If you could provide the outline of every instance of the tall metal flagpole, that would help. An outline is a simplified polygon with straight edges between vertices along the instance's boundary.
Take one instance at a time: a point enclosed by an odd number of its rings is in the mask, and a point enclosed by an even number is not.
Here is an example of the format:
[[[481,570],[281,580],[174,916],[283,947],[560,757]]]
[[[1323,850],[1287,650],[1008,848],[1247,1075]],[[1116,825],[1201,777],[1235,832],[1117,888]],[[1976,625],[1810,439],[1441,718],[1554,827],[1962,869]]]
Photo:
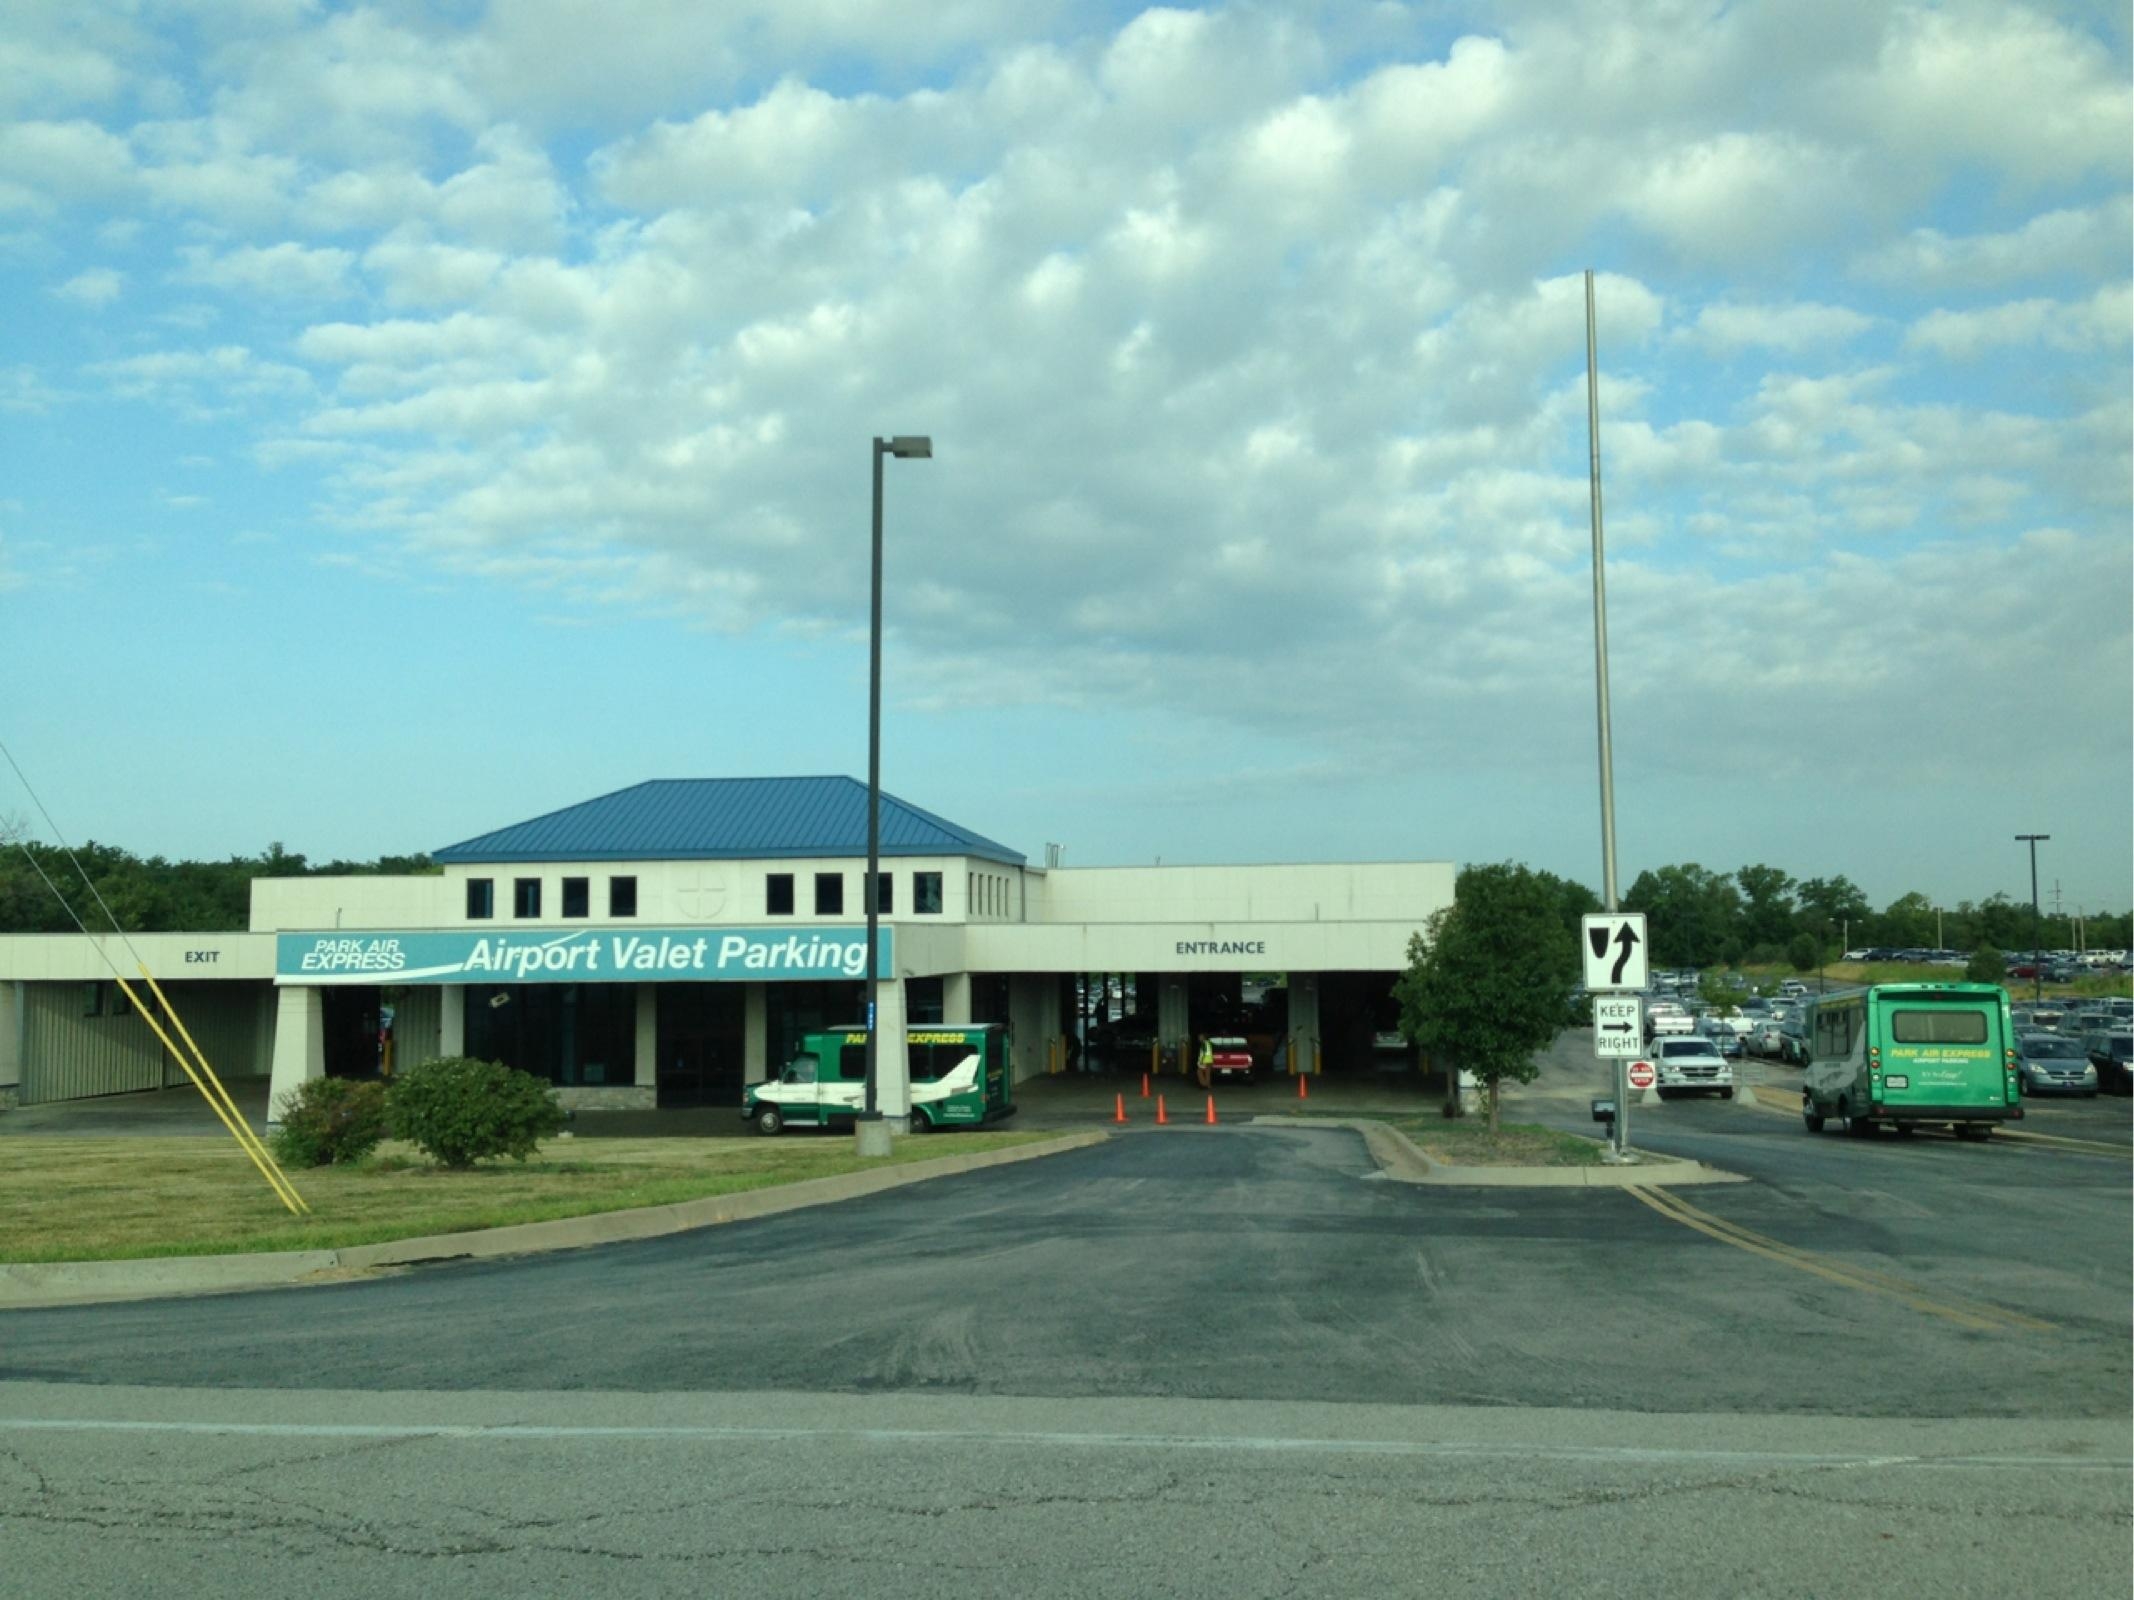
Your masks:
[[[1596,655],[1596,680],[1603,860],[1603,892],[1606,911],[1619,911],[1616,854],[1604,569],[1604,549],[1597,374],[1594,274],[1589,268],[1584,274],[1588,392],[1593,587]],[[1617,1156],[1627,1152],[1628,1102],[1627,1064],[1619,1057],[1614,1063],[1616,1115],[1613,1123]]]

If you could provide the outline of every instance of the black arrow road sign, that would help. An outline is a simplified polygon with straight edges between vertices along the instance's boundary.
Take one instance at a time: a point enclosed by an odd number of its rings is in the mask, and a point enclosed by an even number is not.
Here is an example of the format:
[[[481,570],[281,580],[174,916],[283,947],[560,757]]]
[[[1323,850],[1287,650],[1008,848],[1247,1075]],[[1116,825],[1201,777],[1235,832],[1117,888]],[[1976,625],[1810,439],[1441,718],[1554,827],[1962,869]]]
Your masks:
[[[1618,954],[1611,973],[1611,982],[1621,983],[1624,970],[1638,941],[1638,936],[1629,924],[1623,924],[1617,932],[1615,940],[1618,947]],[[1604,941],[1606,930],[1596,930]],[[1602,953],[1596,948],[1596,955]]]
[[[1629,1034],[1632,1030],[1632,1025],[1627,1021],[1620,1022],[1610,1022],[1602,1025],[1602,1032],[1609,1033]]]

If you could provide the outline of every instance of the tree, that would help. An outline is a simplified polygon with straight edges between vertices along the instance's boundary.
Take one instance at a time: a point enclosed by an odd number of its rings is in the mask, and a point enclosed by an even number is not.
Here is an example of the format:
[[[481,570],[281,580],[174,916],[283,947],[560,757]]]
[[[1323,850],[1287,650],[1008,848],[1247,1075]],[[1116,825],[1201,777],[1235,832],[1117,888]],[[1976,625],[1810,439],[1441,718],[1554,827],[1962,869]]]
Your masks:
[[[1794,880],[1782,870],[1768,865],[1745,865],[1733,874],[1743,900],[1740,938],[1745,947],[1775,949],[1783,946],[1790,936],[1795,912],[1793,896]]]
[[[1427,933],[1410,937],[1408,968],[1394,986],[1405,1036],[1443,1062],[1449,1075],[1467,1069],[1487,1086],[1490,1132],[1497,1132],[1501,1081],[1531,1082],[1537,1071],[1536,1053],[1553,1040],[1563,1020],[1566,995],[1577,975],[1576,944],[1564,934],[1562,885],[1515,862],[1467,867],[1457,875],[1453,905],[1433,915]]]
[[[1845,876],[1839,875],[1827,880],[1812,877],[1798,885],[1797,929],[1825,942],[1847,925],[1864,926],[1871,909],[1865,894]]]
[[[1817,939],[1811,934],[1804,932],[1795,936],[1789,944],[1787,954],[1789,963],[1797,973],[1805,973],[1816,969],[1820,962],[1820,949]]]
[[[1730,942],[1734,942],[1741,911],[1740,895],[1731,879],[1690,863],[1642,871],[1622,901],[1626,908],[1647,913],[1651,960],[1665,966],[1707,966],[1724,960]]]
[[[2005,966],[2000,952],[1990,947],[1980,947],[1970,956],[1966,970],[1966,980],[1983,983],[2001,983],[2005,975]]]

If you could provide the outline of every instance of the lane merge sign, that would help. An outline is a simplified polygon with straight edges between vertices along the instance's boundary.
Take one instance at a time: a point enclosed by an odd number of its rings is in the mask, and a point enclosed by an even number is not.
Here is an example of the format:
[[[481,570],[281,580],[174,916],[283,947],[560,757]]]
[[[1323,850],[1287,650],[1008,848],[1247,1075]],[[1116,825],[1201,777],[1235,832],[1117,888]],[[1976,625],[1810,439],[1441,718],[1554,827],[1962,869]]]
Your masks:
[[[1648,987],[1649,965],[1647,957],[1646,918],[1644,913],[1606,912],[1583,916],[1581,945],[1586,989],[1593,992],[1639,992]]]
[[[1627,1079],[1630,1087],[1640,1091],[1652,1088],[1656,1081],[1656,1071],[1653,1063],[1648,1060],[1638,1060],[1632,1062],[1627,1071]]]
[[[1643,1040],[1642,1000],[1638,995],[1603,994],[1593,996],[1594,1036],[1594,1053],[1597,1058],[1605,1060],[1634,1058],[1640,1054]]]

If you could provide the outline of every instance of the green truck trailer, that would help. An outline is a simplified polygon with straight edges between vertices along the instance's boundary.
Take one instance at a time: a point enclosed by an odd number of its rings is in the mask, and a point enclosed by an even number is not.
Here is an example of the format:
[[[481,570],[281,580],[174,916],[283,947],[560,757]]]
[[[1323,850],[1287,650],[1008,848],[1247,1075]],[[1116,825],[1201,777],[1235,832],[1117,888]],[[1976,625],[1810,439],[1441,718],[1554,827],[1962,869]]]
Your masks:
[[[1003,1024],[923,1025],[906,1030],[905,1045],[911,1088],[911,1126],[914,1133],[953,1127],[975,1127],[1010,1115],[1014,1112],[1009,1031]],[[853,1026],[807,1034],[791,1061],[776,1078],[747,1088],[741,1114],[762,1133],[775,1136],[789,1126],[850,1126],[864,1106],[866,1030]]]

